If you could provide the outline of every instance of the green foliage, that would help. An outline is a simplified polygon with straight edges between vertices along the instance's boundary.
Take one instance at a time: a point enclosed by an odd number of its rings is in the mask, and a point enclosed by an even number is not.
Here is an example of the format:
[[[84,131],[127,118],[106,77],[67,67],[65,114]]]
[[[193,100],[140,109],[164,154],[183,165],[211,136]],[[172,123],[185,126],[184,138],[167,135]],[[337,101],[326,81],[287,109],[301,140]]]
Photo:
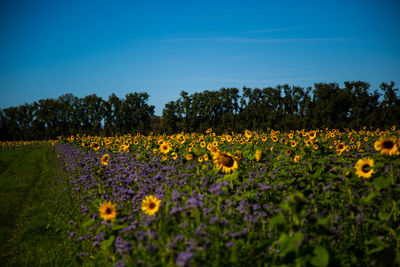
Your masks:
[[[0,155],[0,259],[2,266],[60,266],[81,265],[82,261],[79,256],[83,244],[75,243],[65,235],[74,228],[69,222],[73,220],[77,222],[83,219],[75,202],[68,193],[63,191],[64,184],[59,180],[55,179],[56,172],[54,159],[55,155],[53,149],[48,146],[28,146],[16,148],[12,150],[1,150]]]

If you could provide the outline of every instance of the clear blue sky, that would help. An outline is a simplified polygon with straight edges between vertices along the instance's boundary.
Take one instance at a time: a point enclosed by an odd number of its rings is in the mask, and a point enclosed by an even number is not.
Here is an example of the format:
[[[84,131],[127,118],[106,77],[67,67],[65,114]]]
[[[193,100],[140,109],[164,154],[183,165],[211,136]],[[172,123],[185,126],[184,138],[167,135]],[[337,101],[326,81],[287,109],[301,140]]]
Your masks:
[[[317,82],[336,82],[343,86],[343,81],[368,81],[374,90],[382,82],[394,81],[400,89],[400,1],[396,0],[276,1],[132,1],[40,1],[1,0],[0,5],[0,108],[29,103],[46,98],[55,98],[68,92],[81,97],[94,93],[106,100],[112,92],[121,98],[130,92],[146,92],[150,95],[149,104],[154,105],[156,114],[160,116],[166,102],[178,100],[180,91],[184,90],[190,93],[206,90],[217,90],[223,87],[264,87],[285,84],[307,87]]]

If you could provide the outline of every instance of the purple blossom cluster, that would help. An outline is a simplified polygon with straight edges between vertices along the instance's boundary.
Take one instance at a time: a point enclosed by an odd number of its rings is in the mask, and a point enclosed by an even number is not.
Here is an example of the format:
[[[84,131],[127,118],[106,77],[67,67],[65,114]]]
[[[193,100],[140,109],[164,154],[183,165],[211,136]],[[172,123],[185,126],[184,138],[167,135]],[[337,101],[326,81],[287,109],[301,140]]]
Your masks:
[[[371,204],[357,205],[355,200],[360,201],[373,191],[364,181],[358,180],[347,185],[350,193],[344,192],[345,175],[335,165],[335,159],[329,158],[325,172],[327,178],[313,177],[306,163],[294,169],[285,164],[285,160],[276,163],[262,162],[255,165],[246,158],[241,163],[243,169],[235,180],[229,180],[224,174],[216,173],[212,162],[187,162],[183,160],[165,160],[149,151],[143,151],[139,153],[113,153],[103,148],[97,151],[84,152],[73,145],[65,144],[55,146],[65,169],[69,176],[69,187],[79,204],[81,213],[85,214],[92,223],[87,227],[87,234],[80,236],[75,231],[70,233],[68,237],[90,242],[99,251],[111,235],[116,236],[109,248],[116,256],[115,266],[124,266],[125,262],[135,265],[162,263],[188,267],[194,261],[200,265],[208,265],[208,260],[211,254],[222,262],[240,262],[238,255],[246,255],[246,260],[252,260],[256,263],[267,261],[285,263],[284,258],[289,254],[283,244],[288,244],[294,236],[301,236],[301,240],[293,239],[292,252],[297,253],[303,251],[312,253],[315,242],[336,246],[348,238],[348,233],[368,222],[372,213],[377,212],[377,206]],[[98,213],[99,202],[108,201],[116,205],[117,218],[111,222],[102,221]],[[142,200],[148,195],[153,195],[162,201],[159,211],[153,216],[145,215],[142,211]],[[107,153],[111,155],[108,165],[102,165],[100,158]],[[383,196],[376,199],[383,203],[387,197]],[[351,165],[344,162],[341,168],[347,168]],[[351,236],[360,236],[361,232],[354,232]]]

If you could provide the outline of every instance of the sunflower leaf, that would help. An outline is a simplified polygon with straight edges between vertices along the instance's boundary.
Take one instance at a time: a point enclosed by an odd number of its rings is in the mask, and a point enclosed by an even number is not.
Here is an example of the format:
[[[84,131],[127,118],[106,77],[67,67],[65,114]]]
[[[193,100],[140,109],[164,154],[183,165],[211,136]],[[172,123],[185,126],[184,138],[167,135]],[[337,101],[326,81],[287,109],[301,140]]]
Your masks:
[[[361,202],[364,204],[369,204],[372,200],[378,196],[380,195],[376,192],[373,192],[371,193],[367,196],[362,197]]]
[[[378,190],[380,190],[387,187],[390,183],[390,181],[381,176],[380,176],[376,178],[375,178],[373,182],[373,183]]]
[[[108,239],[104,240],[101,244],[101,248],[105,250],[107,250],[113,243],[115,239],[115,236],[113,235],[111,235]]]
[[[329,254],[327,250],[325,248],[321,246],[317,246],[314,250],[314,256],[311,260],[311,264],[315,266],[319,266],[323,267],[328,265],[329,261]]]

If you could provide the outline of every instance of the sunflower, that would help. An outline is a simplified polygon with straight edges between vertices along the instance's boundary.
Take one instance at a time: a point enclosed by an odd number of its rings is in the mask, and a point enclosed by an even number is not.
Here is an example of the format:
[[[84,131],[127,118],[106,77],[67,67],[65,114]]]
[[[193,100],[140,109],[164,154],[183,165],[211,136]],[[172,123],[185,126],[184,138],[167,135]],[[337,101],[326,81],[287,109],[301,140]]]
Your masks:
[[[92,149],[96,151],[100,149],[100,145],[96,142],[92,142],[94,143],[90,143],[92,144],[90,145]]]
[[[245,137],[249,139],[249,137],[250,139],[252,135],[251,131],[247,130],[245,130]]]
[[[307,147],[311,146],[313,143],[313,141],[309,139],[308,140],[304,140],[305,143]]]
[[[391,138],[382,138],[378,140],[374,143],[374,147],[378,152],[379,150],[382,154],[391,155],[395,155],[398,148],[397,149],[396,139],[393,137],[389,137]]]
[[[176,160],[178,156],[176,152],[172,152],[171,155],[171,157],[174,159],[172,160]]]
[[[295,163],[299,162],[300,158],[299,155],[296,155],[294,158],[294,162],[297,162]]]
[[[109,154],[104,154],[101,159],[101,162],[102,164],[107,166],[109,161]]]
[[[238,164],[237,161],[234,156],[228,153],[224,153],[218,152],[220,153],[213,154],[213,160],[218,170],[223,169],[221,170],[225,173],[230,173],[238,168]]]
[[[159,149],[162,153],[167,154],[172,148],[172,147],[169,143],[165,142],[164,142],[160,145]]]
[[[336,150],[338,151],[342,151],[345,150],[345,144],[343,143],[338,143],[336,146]]]
[[[315,139],[317,135],[316,131],[312,131],[308,133],[309,139],[311,140]]]
[[[185,157],[187,161],[189,161],[193,160],[194,156],[193,158],[193,154],[189,153],[185,155],[187,156]]]
[[[161,202],[158,198],[152,195],[148,195],[150,196],[146,196],[142,201],[142,203],[141,208],[144,213],[150,216],[153,216],[159,209]]]
[[[262,156],[262,151],[258,149],[257,149],[255,153],[255,158],[257,162],[260,161],[260,160]]]
[[[355,166],[356,171],[356,175],[363,178],[369,179],[374,171],[372,168],[374,166],[374,162],[373,159],[368,158],[364,158],[359,160],[358,160]]]
[[[214,146],[211,146],[210,149],[211,154],[215,154],[220,152],[219,151],[218,147]]]
[[[99,210],[101,218],[106,221],[115,219],[116,217],[116,209],[114,205],[109,201],[101,204]]]

